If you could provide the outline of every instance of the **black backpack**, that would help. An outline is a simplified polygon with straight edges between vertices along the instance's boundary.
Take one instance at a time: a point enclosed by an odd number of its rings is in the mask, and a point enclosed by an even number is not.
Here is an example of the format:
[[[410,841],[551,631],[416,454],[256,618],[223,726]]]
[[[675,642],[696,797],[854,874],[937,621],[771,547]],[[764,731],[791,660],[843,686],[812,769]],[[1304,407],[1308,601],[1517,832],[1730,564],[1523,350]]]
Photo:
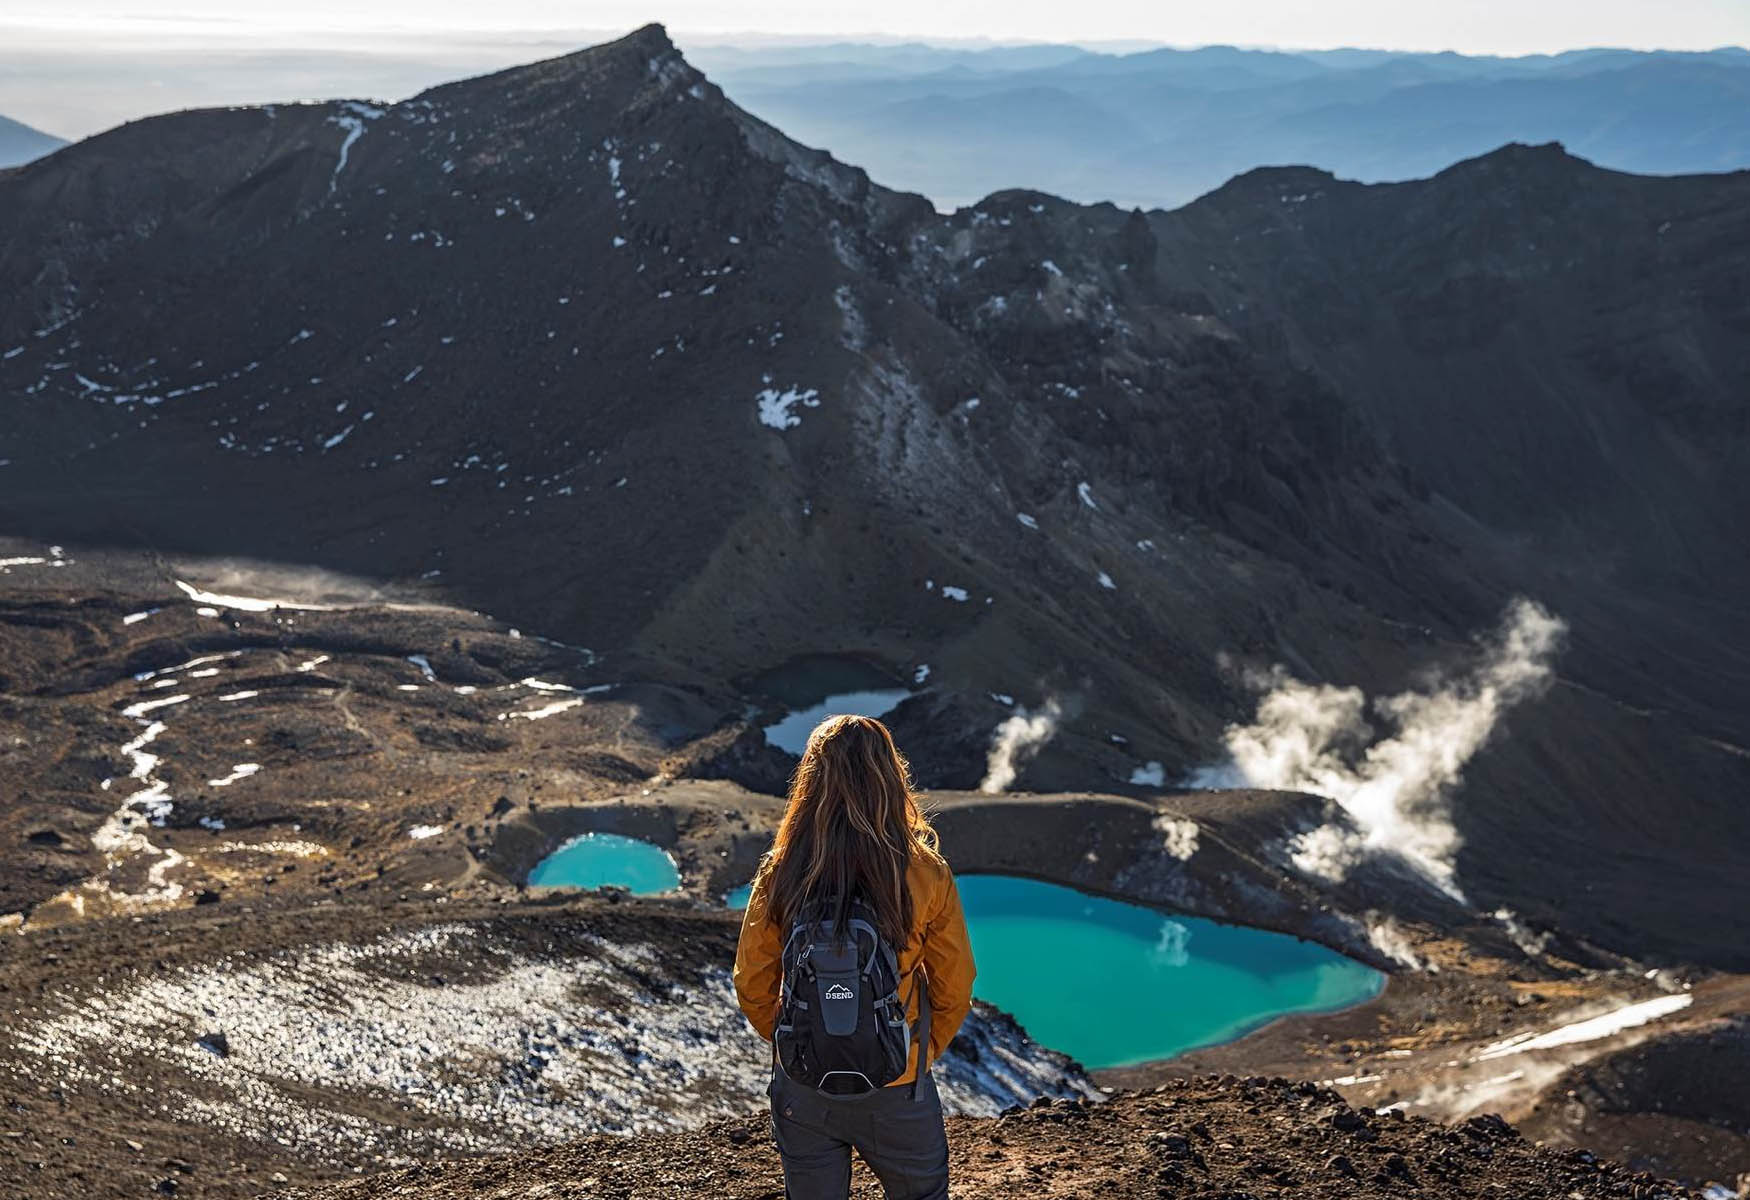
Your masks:
[[[841,937],[834,932],[835,902],[827,901],[806,905],[792,925],[783,950],[781,1004],[773,1041],[779,1064],[788,1077],[827,1094],[852,1094],[887,1086],[906,1071],[913,1035],[899,991],[901,983],[895,952],[881,934],[873,913],[861,899],[851,900]],[[927,1070],[930,1009],[922,969],[914,972],[919,1000],[919,1079]]]

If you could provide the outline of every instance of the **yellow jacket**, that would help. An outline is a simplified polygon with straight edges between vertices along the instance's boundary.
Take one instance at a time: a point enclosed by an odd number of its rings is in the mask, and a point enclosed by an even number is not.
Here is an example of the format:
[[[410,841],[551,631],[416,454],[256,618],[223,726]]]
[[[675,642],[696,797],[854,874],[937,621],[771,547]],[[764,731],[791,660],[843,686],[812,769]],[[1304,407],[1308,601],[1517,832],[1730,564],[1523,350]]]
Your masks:
[[[909,982],[920,965],[926,974],[931,1012],[930,1061],[935,1061],[953,1038],[969,1010],[975,967],[957,888],[951,869],[939,855],[921,846],[914,847],[907,879],[912,899],[913,917],[909,938],[897,955],[903,993],[907,998],[909,1021],[917,1022],[917,988]],[[782,945],[785,934],[769,920],[765,876],[755,881],[743,919],[733,975],[739,1006],[759,1035],[770,1041],[780,1007]],[[888,1086],[909,1083],[917,1073],[917,1047],[914,1043],[907,1070]]]

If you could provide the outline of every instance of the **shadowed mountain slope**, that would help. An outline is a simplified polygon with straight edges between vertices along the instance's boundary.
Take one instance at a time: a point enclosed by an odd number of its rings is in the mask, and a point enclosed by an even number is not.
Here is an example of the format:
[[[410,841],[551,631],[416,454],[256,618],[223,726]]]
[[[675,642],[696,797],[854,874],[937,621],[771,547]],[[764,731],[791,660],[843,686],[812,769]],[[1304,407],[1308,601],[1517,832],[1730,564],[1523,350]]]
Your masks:
[[[786,137],[732,105],[652,26],[606,47],[439,88],[387,109],[357,101],[178,114],[129,124],[0,178],[1,526],[42,538],[321,565],[420,586],[602,654],[603,667],[683,687],[724,686],[804,651],[855,651],[908,674],[927,664],[932,692],[894,714],[930,785],[972,787],[1004,693],[1032,706],[1052,692],[1075,697],[1074,713],[1019,786],[1118,789],[1147,761],[1173,779],[1219,756],[1223,725],[1247,715],[1251,695],[1231,667],[1281,662],[1299,676],[1389,691],[1454,658],[1520,592],[1542,599],[1572,625],[1560,680],[1474,762],[1459,800],[1460,877],[1479,906],[1503,904],[1621,950],[1743,965],[1745,946],[1726,932],[1741,904],[1750,822],[1750,644],[1736,603],[1749,579],[1735,518],[1744,510],[1750,175],[1647,180],[1599,170],[1552,147],[1511,146],[1418,183],[1360,187],[1305,168],[1248,174],[1184,210],[1144,215],[1010,191],[948,217]]]

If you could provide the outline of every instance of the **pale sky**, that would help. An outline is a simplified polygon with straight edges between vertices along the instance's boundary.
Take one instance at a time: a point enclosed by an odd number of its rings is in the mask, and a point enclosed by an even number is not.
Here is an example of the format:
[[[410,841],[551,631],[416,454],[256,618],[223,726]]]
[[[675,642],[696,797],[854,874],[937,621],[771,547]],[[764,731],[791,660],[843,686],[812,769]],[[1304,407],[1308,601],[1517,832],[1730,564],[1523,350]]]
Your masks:
[[[656,20],[664,23],[684,50],[714,41],[857,38],[1076,42],[1090,47],[1231,44],[1292,49],[1346,47],[1513,55],[1597,47],[1690,50],[1750,44],[1750,0],[907,0],[851,5],[804,0],[295,0],[0,0],[0,113],[63,137],[80,138],[130,119],[181,108],[339,97],[404,98],[434,84],[582,48]]]
[[[455,31],[624,30],[659,19],[676,32],[754,32],[819,35],[874,33],[931,37],[1075,41],[1137,39],[1180,45],[1228,43],[1293,47],[1354,46],[1515,54],[1607,45],[1640,48],[1701,49],[1750,42],[1750,0],[1077,0],[892,0],[880,5],[823,4],[818,0],[696,0],[490,0],[160,0],[7,0],[0,8],[0,26],[35,26],[97,34],[211,34],[227,38],[395,30],[431,33]]]

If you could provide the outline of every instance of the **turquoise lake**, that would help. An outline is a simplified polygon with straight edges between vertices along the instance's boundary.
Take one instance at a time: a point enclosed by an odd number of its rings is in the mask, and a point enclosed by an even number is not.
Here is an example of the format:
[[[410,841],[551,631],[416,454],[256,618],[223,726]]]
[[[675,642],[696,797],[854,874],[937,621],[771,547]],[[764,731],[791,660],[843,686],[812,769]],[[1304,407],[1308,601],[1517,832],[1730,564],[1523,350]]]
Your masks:
[[[978,971],[974,994],[1013,1014],[1036,1041],[1070,1055],[1092,1069],[1167,1058],[1190,1049],[1232,1040],[1282,1014],[1342,1008],[1376,996],[1385,981],[1382,974],[1324,947],[1281,934],[1185,916],[1170,916],[1142,906],[1091,896],[1057,885],[1017,877],[964,875],[958,881]]]
[[[680,877],[674,860],[661,848],[649,842],[614,834],[587,833],[566,843],[535,866],[528,879],[529,886],[592,888],[620,885],[639,895],[658,894],[675,890],[680,886]]]
[[[958,882],[978,970],[974,994],[1014,1015],[1037,1042],[1061,1051],[1096,1069],[1167,1058],[1194,1048],[1230,1041],[1280,1015],[1340,1009],[1373,997],[1383,987],[1384,975],[1322,946],[1277,933],[1185,916],[1170,916],[1142,906],[1092,896],[1058,885],[1007,875],[961,875]],[[745,906],[748,889],[744,884],[725,898],[730,907]]]

